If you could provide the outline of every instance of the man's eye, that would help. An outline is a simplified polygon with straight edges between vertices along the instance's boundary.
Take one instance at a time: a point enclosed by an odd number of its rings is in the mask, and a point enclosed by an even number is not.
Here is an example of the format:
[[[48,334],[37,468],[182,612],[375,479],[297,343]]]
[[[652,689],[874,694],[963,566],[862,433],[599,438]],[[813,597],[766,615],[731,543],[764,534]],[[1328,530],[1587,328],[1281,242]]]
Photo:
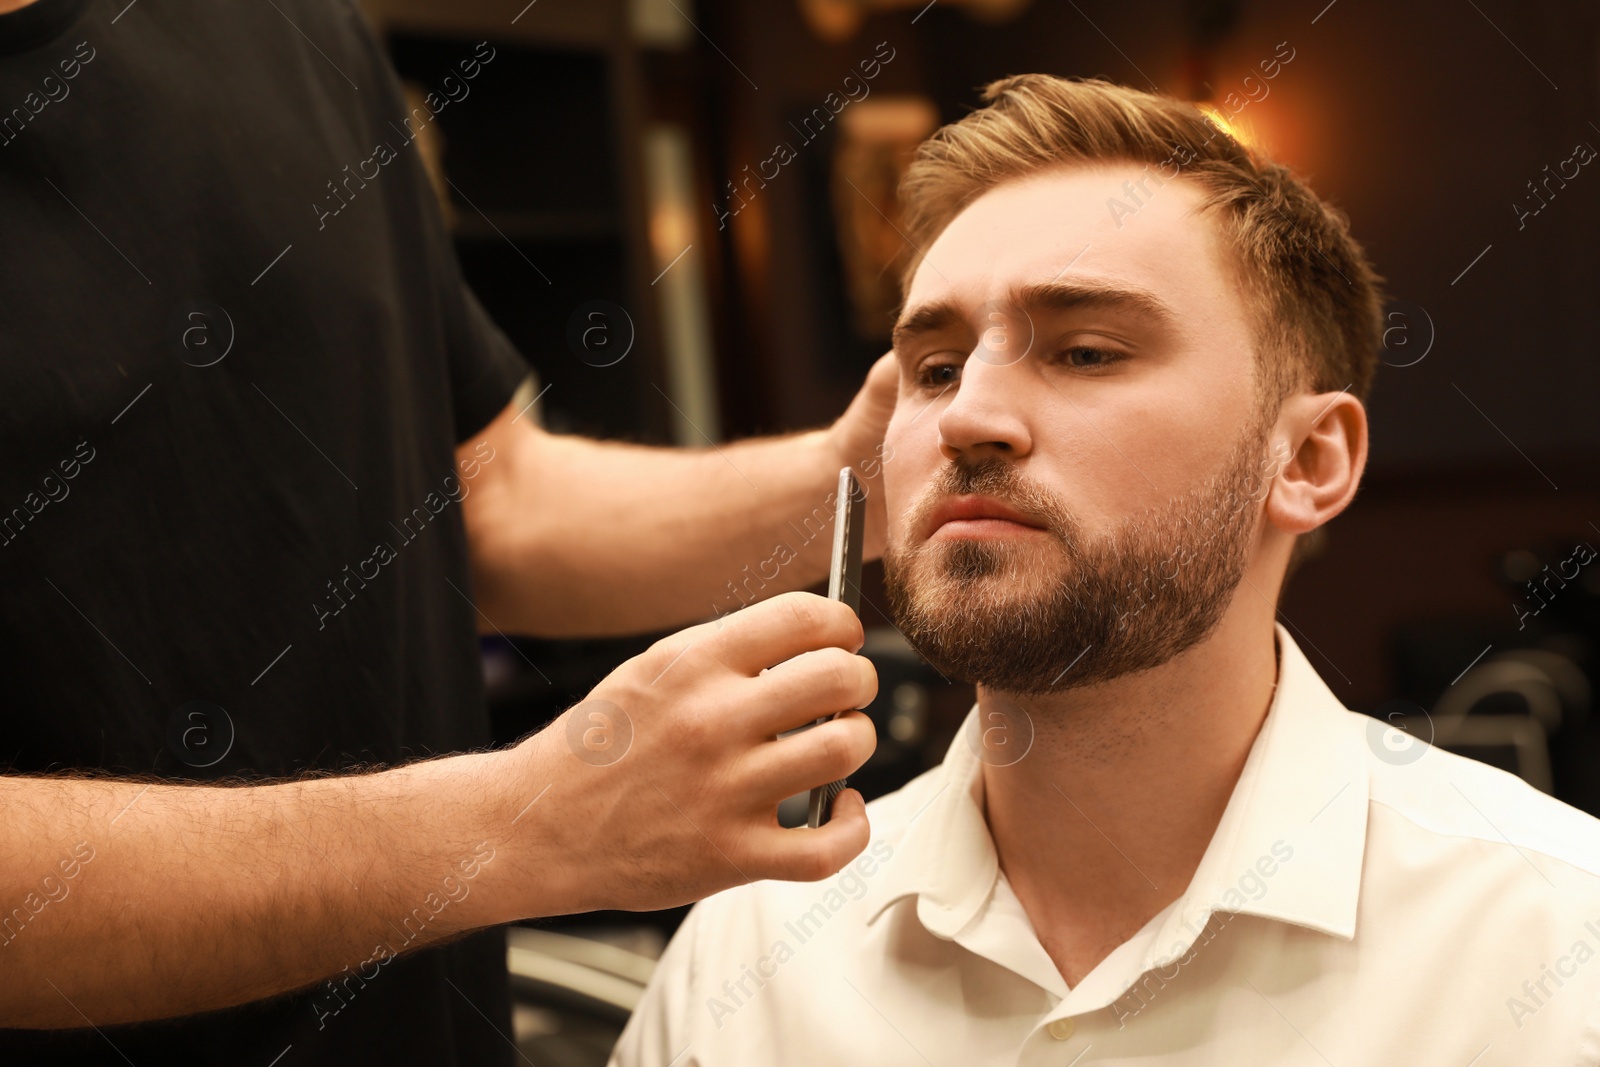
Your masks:
[[[1086,367],[1106,366],[1126,358],[1124,353],[1112,349],[1089,346],[1071,346],[1061,351],[1060,358],[1071,366]]]
[[[960,378],[961,368],[959,364],[952,363],[928,364],[919,371],[919,384],[925,387],[942,388],[957,382]]]

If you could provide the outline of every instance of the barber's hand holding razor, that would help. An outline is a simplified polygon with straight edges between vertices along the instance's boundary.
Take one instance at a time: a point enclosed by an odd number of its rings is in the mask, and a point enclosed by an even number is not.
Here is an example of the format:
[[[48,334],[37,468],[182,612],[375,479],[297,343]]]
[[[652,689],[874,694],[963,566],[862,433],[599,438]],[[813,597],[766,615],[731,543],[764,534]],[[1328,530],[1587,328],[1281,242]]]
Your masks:
[[[819,829],[781,828],[775,813],[780,800],[855,772],[875,749],[875,728],[861,711],[876,696],[877,676],[869,660],[856,654],[863,642],[862,626],[850,608],[809,593],[787,593],[663,639],[610,674],[580,703],[511,753],[532,806],[516,817],[525,847],[512,850],[536,864],[562,857],[561,908],[542,905],[544,915],[607,908],[645,910],[687,903],[728,887],[759,879],[817,880],[836,872],[867,845],[869,828],[861,794],[849,789],[836,799],[831,821]],[[835,719],[780,740],[778,735],[841,711]],[[529,871],[549,898],[553,871]]]

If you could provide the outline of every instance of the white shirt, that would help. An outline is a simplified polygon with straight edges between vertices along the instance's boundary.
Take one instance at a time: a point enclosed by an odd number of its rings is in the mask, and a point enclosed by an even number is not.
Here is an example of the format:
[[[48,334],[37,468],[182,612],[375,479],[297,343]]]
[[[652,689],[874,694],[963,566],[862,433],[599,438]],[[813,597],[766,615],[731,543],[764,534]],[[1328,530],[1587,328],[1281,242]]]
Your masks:
[[[842,874],[820,883],[758,882],[700,902],[671,943],[611,1059],[626,1067],[870,1064],[951,1067],[986,1064],[1371,1067],[1594,1067],[1600,1060],[1600,823],[1497,769],[1423,745],[1408,749],[1380,721],[1345,710],[1278,624],[1279,672],[1273,702],[1188,891],[1069,989],[1001,872],[983,814],[982,765],[959,734],[941,765],[869,806],[873,842]],[[1040,839],[1068,812],[1039,812]]]

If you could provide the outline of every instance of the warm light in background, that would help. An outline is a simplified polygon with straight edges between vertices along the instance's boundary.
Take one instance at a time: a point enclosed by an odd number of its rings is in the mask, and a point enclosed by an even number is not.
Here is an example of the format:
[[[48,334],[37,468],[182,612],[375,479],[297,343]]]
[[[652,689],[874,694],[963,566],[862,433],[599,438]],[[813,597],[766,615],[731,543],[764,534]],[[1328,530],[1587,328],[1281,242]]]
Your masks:
[[[866,18],[894,11],[918,12],[912,19],[913,24],[933,4],[922,0],[798,0],[799,9],[810,27],[821,40],[837,43],[847,40],[858,32]],[[969,16],[979,22],[994,25],[1013,19],[1031,4],[1033,0],[946,0],[944,7],[963,8]]]
[[[652,202],[649,223],[650,239],[655,261],[655,269],[659,271],[667,266],[692,242],[694,235],[694,222],[688,205],[678,200],[663,198]]]
[[[654,261],[650,286],[659,302],[662,347],[667,371],[667,398],[673,409],[676,441],[681,445],[697,447],[721,439],[719,406],[713,361],[709,301],[704,270],[704,249],[695,249],[695,186],[689,129],[674,123],[653,123],[645,131],[643,155],[649,210],[649,233]]]

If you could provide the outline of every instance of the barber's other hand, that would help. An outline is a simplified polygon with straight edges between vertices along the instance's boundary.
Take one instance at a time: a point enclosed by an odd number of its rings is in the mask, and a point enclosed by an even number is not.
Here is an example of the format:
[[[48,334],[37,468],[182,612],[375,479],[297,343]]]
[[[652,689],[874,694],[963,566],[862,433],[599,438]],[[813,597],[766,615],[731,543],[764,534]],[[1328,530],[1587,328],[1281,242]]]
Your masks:
[[[882,465],[892,457],[883,448],[884,435],[897,403],[899,372],[894,352],[890,352],[879,358],[871,368],[863,385],[843,414],[826,432],[837,467],[852,466],[867,490],[868,516],[864,549],[866,559],[881,557],[886,538],[886,514],[881,487]]]
[[[861,624],[849,608],[810,593],[787,593],[663,639],[607,676],[583,701],[515,750],[521,794],[532,798],[548,781],[550,790],[519,818],[514,853],[528,858],[528,876],[561,882],[564,912],[604,909],[651,910],[684,904],[729,887],[757,879],[818,880],[839,870],[868,844],[869,826],[860,793],[848,789],[836,799],[830,821],[818,830],[780,827],[775,810],[783,798],[852,774],[875,750],[875,728],[860,711],[877,693],[877,677],[870,660],[855,654],[864,640]],[[838,718],[788,738],[775,736],[835,712]]]

